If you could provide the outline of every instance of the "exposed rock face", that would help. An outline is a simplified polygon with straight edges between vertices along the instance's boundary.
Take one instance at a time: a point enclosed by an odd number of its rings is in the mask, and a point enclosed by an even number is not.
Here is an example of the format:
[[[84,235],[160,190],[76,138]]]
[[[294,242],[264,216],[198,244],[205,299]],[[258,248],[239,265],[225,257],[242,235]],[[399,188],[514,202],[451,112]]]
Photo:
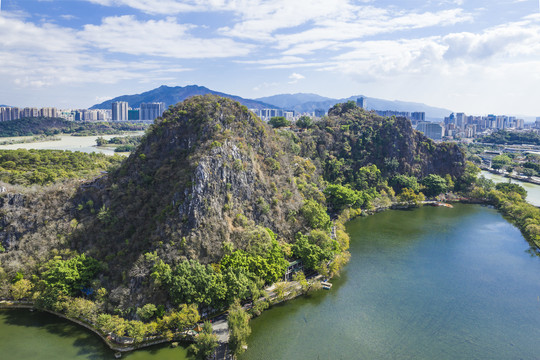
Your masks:
[[[242,233],[257,225],[269,227],[284,240],[291,241],[303,223],[295,219],[287,221],[287,214],[298,212],[304,201],[294,182],[292,162],[294,155],[283,151],[283,140],[270,128],[241,105],[228,99],[207,96],[192,98],[167,111],[161,120],[149,130],[142,143],[117,172],[109,175],[103,191],[81,191],[76,202],[84,204],[91,200],[94,212],[107,212],[106,216],[93,217],[89,209],[81,214],[82,231],[78,243],[81,249],[97,252],[101,255],[121,253],[110,266],[125,266],[124,262],[134,262],[143,252],[158,251],[159,257],[172,261],[183,258],[194,258],[206,263],[218,261],[223,254],[223,242],[233,242],[238,249],[243,247]]]
[[[19,267],[23,264],[30,267],[37,261],[47,256],[51,249],[65,247],[67,237],[72,229],[73,209],[69,200],[73,193],[74,184],[64,184],[59,186],[55,185],[39,189],[39,191],[29,189],[22,193],[5,193],[0,196],[0,243],[6,252],[1,259],[1,264],[6,270]]]

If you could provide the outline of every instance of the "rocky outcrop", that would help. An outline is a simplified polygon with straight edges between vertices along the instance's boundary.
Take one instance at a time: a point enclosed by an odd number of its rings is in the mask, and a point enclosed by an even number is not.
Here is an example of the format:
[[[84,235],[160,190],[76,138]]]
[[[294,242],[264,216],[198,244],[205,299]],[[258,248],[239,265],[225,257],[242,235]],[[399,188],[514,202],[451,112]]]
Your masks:
[[[0,197],[0,243],[6,252],[0,259],[2,267],[7,271],[23,267],[30,267],[47,257],[52,249],[66,248],[68,236],[76,224],[71,222],[74,217],[74,209],[69,199],[73,194],[76,184],[72,182],[38,188],[22,189],[20,193],[3,193]]]
[[[284,141],[270,128],[241,105],[229,99],[207,96],[192,98],[167,111],[162,120],[151,128],[136,151],[132,154],[118,171],[110,174],[103,182],[104,190],[82,189],[75,201],[85,209],[79,213],[81,226],[77,243],[80,250],[92,252],[99,258],[120,253],[109,266],[119,269],[134,263],[143,253],[156,251],[160,257],[170,262],[187,258],[207,263],[219,261],[223,254],[223,243],[230,243],[239,248],[245,247],[244,234],[259,226],[269,227],[283,240],[291,242],[303,223],[287,215],[298,212],[304,201],[294,181],[292,160],[294,155],[284,151]],[[85,206],[90,200],[92,208]]]
[[[330,110],[327,118],[317,124],[313,132],[302,135],[304,155],[321,160],[327,180],[332,181],[336,180],[332,172],[339,166],[345,182],[352,184],[357,181],[356,174],[361,167],[373,164],[381,171],[383,176],[388,178],[396,174],[403,174],[410,175],[420,178],[429,174],[450,175],[455,179],[463,174],[465,161],[464,154],[457,144],[451,143],[437,144],[412,128],[410,121],[404,118],[385,118],[364,110],[349,102],[345,104],[338,104]]]

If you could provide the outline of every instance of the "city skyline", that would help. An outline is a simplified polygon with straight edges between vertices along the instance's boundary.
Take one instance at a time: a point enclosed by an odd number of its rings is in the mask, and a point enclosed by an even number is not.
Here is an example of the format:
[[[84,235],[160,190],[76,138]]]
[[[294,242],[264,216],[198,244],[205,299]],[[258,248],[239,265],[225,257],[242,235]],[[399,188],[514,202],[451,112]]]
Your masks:
[[[532,116],[540,115],[537,85],[540,79],[540,6],[537,0],[472,1],[468,0],[410,1],[406,3],[391,1],[288,1],[165,0],[158,3],[147,0],[68,0],[59,2],[2,0],[0,6],[0,71],[0,103],[15,106],[54,106],[60,108],[84,108],[119,95],[139,93],[163,84],[173,86],[196,84],[247,98],[254,98],[282,93],[314,93],[333,98],[340,98],[363,94],[369,97],[418,102],[473,114],[493,113]]]

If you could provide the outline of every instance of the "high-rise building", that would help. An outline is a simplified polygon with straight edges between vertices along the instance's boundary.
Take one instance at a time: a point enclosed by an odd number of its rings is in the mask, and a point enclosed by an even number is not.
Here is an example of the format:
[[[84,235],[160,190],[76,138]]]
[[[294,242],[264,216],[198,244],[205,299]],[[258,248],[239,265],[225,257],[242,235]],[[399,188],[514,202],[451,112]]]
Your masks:
[[[48,107],[44,107],[46,108],[42,108],[39,113],[41,117],[52,118],[58,117],[57,116],[57,110],[56,108]]]
[[[20,117],[20,109],[17,107],[12,107],[11,110],[11,119],[14,120],[19,119]]]
[[[35,117],[39,117],[39,110],[36,108],[29,108],[27,107],[22,110],[21,118],[22,117],[26,118]]]
[[[361,98],[357,98],[357,105],[363,109],[366,109],[367,107],[367,99],[364,97],[359,97]]]
[[[161,102],[157,102],[153,103],[141,103],[140,108],[139,116],[139,120],[153,120],[162,115],[165,110],[165,103]]]
[[[456,113],[456,126],[461,129],[465,128],[466,122],[466,115],[463,113]]]
[[[411,120],[419,122],[424,122],[425,120],[425,112],[412,112],[411,115]]]
[[[423,132],[428,138],[435,140],[441,140],[444,135],[444,128],[440,123],[428,122],[423,122],[419,123],[416,129],[419,131]]]
[[[140,111],[137,109],[131,109],[129,110],[128,111],[128,120],[139,120],[140,118]]]
[[[410,119],[410,114],[409,112],[405,112],[392,110],[375,110],[375,111],[379,116],[386,117],[393,117],[391,116],[400,117],[404,117],[408,119]]]
[[[113,102],[112,105],[112,120],[115,121],[127,121],[128,119],[128,102],[119,101],[117,102]]]

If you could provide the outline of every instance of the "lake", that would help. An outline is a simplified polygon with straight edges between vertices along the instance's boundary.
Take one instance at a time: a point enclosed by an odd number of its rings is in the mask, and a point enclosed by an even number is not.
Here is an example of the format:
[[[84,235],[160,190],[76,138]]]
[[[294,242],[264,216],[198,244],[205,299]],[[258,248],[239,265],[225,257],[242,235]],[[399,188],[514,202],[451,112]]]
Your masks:
[[[526,200],[531,204],[540,207],[540,185],[535,184],[507,178],[503,176],[486,171],[482,171],[480,175],[483,175],[485,178],[490,179],[496,183],[507,182],[510,180],[513,183],[519,184],[527,190],[527,196]]]
[[[505,220],[496,210],[485,206],[456,204],[454,208],[428,207],[404,211],[389,211],[352,221],[347,225],[351,236],[351,259],[340,278],[332,280],[334,287],[329,291],[323,291],[273,307],[251,322],[253,331],[249,341],[249,348],[240,360],[319,359],[531,359],[540,357],[540,281],[540,258],[529,254],[529,246],[516,228]],[[0,347],[3,351],[2,359],[93,359],[112,358],[112,354],[95,335],[70,323],[46,314],[25,312],[0,312]],[[151,350],[139,351],[124,357],[128,359],[186,359],[186,349],[163,346]]]
[[[1,360],[30,360],[38,359],[43,360],[114,359],[114,352],[108,348],[98,336],[84,328],[50,314],[35,311],[23,310],[0,310],[0,348],[3,352],[0,356]],[[188,359],[187,350],[183,347],[172,348],[167,344],[152,347],[145,350],[141,350],[123,355],[121,359],[136,360],[183,360]]]
[[[110,155],[119,154],[114,152],[114,148],[98,147],[96,145],[96,139],[102,137],[107,140],[115,137],[134,136],[143,135],[145,132],[140,131],[119,135],[82,136],[60,135],[54,135],[62,140],[54,141],[42,141],[30,143],[0,145],[0,150],[32,149],[66,150],[73,151],[79,151],[89,153],[94,152],[98,152]]]
[[[540,358],[540,281],[540,259],[527,253],[529,247],[519,231],[494,210],[487,207],[457,204],[453,209],[428,207],[407,211],[389,211],[353,221],[348,224],[351,240],[351,260],[340,278],[332,281],[334,285],[330,291],[317,293],[271,309],[252,321],[252,331],[248,350],[240,359],[527,359]]]

